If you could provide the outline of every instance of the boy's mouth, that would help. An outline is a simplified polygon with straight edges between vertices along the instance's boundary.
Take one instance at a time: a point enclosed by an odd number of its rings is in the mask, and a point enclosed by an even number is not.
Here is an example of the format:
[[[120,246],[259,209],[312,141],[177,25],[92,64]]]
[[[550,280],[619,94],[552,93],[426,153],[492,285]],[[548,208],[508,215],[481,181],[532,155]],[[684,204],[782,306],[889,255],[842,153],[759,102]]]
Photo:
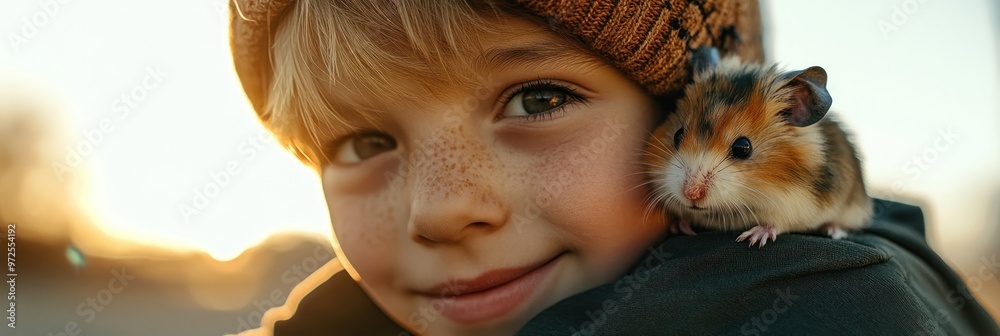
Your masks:
[[[440,309],[442,315],[456,322],[471,324],[486,321],[507,314],[528,299],[549,272],[558,261],[562,252],[553,258],[520,267],[491,270],[473,278],[448,281],[418,293],[430,299],[429,305],[436,310]]]

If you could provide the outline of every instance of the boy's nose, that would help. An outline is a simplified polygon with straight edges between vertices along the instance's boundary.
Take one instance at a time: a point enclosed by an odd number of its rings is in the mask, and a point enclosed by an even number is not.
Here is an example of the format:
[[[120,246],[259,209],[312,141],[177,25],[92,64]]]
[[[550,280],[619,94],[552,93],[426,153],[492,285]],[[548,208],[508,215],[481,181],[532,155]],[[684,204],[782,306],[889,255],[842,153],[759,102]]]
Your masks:
[[[453,134],[453,136],[431,146],[439,150],[438,155],[428,156],[421,162],[416,162],[412,174],[411,204],[408,230],[411,238],[420,242],[454,243],[470,235],[489,233],[503,226],[508,217],[508,212],[501,193],[502,169],[498,158],[490,154],[492,150],[485,147],[476,137]],[[463,140],[461,144],[453,143],[457,139]]]
[[[508,217],[504,206],[500,204],[496,197],[471,186],[466,192],[434,194],[415,197],[411,209],[411,217],[408,229],[412,239],[425,243],[455,243],[474,235],[487,234],[503,226]]]

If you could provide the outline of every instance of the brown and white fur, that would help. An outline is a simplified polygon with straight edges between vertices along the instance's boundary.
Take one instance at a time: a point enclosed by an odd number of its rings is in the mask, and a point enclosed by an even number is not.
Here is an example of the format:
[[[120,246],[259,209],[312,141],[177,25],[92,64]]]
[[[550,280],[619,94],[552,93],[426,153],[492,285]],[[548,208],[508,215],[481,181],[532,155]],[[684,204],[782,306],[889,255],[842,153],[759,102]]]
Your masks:
[[[781,72],[776,66],[742,63],[736,58],[718,59],[718,52],[711,48],[702,48],[695,52],[691,62],[696,75],[677,105],[677,109],[654,133],[649,142],[645,159],[651,190],[652,205],[662,205],[671,217],[670,231],[694,235],[693,224],[710,229],[744,232],[736,239],[761,246],[785,232],[802,232],[824,229],[834,240],[846,237],[846,230],[856,230],[868,225],[872,215],[872,200],[866,193],[858,156],[845,133],[834,119],[826,115],[832,101],[826,89],[826,72],[818,66],[799,71]]]

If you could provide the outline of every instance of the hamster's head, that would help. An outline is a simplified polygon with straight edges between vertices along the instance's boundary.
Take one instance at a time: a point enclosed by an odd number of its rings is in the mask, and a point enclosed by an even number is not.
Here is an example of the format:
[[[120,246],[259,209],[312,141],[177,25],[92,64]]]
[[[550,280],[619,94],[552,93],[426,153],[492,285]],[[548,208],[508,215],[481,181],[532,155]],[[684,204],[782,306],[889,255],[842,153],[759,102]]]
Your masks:
[[[810,170],[820,165],[822,158],[822,137],[817,127],[811,127],[827,113],[832,101],[825,87],[827,74],[821,67],[812,67],[801,71],[781,72],[774,66],[740,63],[738,59],[730,58],[719,61],[716,52],[699,50],[691,61],[696,73],[694,81],[686,87],[684,96],[677,104],[677,108],[655,132],[649,142],[646,162],[652,185],[654,202],[661,202],[669,209],[681,212],[728,213],[753,214],[751,207],[780,206],[773,201],[775,193],[789,192],[792,186],[808,186]]]

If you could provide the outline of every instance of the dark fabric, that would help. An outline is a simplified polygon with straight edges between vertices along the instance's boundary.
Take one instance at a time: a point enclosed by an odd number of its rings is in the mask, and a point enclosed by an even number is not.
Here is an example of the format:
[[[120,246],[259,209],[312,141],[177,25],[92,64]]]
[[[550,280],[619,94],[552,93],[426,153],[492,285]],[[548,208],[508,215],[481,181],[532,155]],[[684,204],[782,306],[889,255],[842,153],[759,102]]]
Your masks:
[[[652,248],[630,273],[617,281],[568,298],[542,312],[520,331],[520,335],[659,335],[1000,335],[1000,330],[988,314],[970,294],[961,280],[926,244],[923,237],[923,215],[918,207],[876,200],[874,225],[839,242],[819,235],[787,234],[759,249],[735,243],[736,233],[700,232],[696,237],[675,236]],[[274,335],[399,335],[403,331],[377,308],[346,272],[340,272],[306,296],[291,319],[276,323]]]
[[[346,271],[341,271],[314,289],[302,299],[295,314],[288,320],[279,321],[275,322],[273,335],[280,336],[360,335],[392,336],[405,334],[403,329],[398,326],[383,313],[372,301]]]
[[[566,299],[540,313],[520,331],[520,335],[745,335],[1000,335],[1000,330],[990,316],[971,295],[961,280],[927,245],[923,236],[923,216],[919,207],[879,200],[875,204],[875,221],[870,228],[839,241],[818,235],[786,234],[762,248],[751,248],[734,242],[737,233],[703,232],[693,237],[674,235],[655,247],[624,278]]]

